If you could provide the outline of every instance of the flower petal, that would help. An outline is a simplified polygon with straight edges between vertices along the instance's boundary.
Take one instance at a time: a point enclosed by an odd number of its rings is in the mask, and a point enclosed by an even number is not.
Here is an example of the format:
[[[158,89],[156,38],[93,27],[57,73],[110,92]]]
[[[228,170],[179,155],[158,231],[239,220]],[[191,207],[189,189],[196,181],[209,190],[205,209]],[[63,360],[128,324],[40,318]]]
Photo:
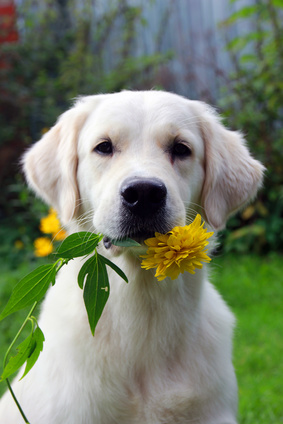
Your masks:
[[[201,221],[201,216],[198,214],[193,222],[189,225],[182,227],[174,227],[171,231],[166,234],[155,233],[155,237],[145,240],[145,244],[149,247],[146,254],[141,256],[142,260],[141,266],[146,269],[157,268],[155,275],[160,282],[167,276],[172,279],[176,279],[180,273],[186,272],[194,273],[196,268],[202,268],[203,264],[211,260],[207,254],[207,250],[204,250],[208,243],[207,239],[213,235],[213,232],[208,232]]]

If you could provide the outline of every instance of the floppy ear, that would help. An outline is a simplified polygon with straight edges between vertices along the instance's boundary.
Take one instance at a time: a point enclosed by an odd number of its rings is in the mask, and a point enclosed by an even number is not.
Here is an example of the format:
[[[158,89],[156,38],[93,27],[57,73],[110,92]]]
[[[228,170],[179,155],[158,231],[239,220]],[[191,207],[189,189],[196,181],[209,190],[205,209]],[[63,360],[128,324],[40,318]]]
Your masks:
[[[202,193],[202,205],[204,208],[207,222],[215,229],[221,229],[224,227],[228,217],[242,207],[255,196],[258,189],[262,183],[264,167],[256,160],[252,158],[240,133],[228,130],[221,124],[220,119],[212,109],[206,105],[199,104],[204,109],[204,113],[200,114],[200,127],[205,147],[205,180]]]
[[[55,126],[46,133],[41,140],[30,148],[23,158],[23,167],[28,183],[35,192],[48,204],[54,207],[58,212],[64,225],[75,216],[79,198],[79,194],[76,175],[77,169],[77,142],[78,134],[88,116],[88,112],[85,101],[83,98],[75,107],[61,115]]]

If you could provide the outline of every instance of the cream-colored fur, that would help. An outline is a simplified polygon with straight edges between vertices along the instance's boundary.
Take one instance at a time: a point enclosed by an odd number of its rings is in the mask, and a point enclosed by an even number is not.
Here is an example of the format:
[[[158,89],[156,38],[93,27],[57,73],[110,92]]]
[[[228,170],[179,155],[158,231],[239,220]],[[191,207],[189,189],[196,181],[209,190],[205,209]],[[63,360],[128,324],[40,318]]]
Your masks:
[[[227,306],[208,280],[206,267],[192,275],[187,273],[179,275],[178,280],[157,282],[153,272],[141,269],[139,255],[144,248],[105,248],[102,243],[101,252],[123,269],[129,279],[128,285],[109,269],[110,297],[93,337],[90,331],[81,291],[76,283],[77,274],[82,264],[81,260],[74,260],[61,270],[55,286],[50,289],[42,306],[39,323],[46,337],[43,353],[32,371],[19,383],[15,378],[14,389],[31,424],[235,424],[237,412],[237,386],[231,359],[231,343],[234,319]],[[158,218],[140,223],[139,234],[144,226],[152,231],[189,223],[198,211],[214,230],[223,228],[228,217],[253,197],[261,183],[263,166],[251,157],[240,134],[225,129],[215,112],[208,105],[163,92],[151,91],[147,92],[130,92],[84,97],[78,100],[72,109],[62,115],[55,126],[27,152],[24,158],[24,168],[28,182],[35,192],[58,211],[63,222],[71,232],[82,230],[100,232],[113,239],[138,231],[121,206],[121,188],[127,179],[157,179],[165,185],[167,191],[165,204]],[[0,422],[4,424],[19,424],[23,422],[9,394],[5,394],[0,404]],[[175,139],[190,146],[192,154],[187,157],[173,157],[170,152]],[[112,139],[113,154],[100,154],[94,149],[100,143]]]

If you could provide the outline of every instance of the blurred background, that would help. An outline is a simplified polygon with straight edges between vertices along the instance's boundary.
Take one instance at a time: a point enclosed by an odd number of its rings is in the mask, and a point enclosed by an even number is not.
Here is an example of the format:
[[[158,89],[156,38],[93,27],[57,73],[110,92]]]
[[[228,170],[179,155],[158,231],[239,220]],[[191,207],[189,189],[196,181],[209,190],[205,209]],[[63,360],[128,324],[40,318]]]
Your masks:
[[[230,220],[227,230],[221,235],[221,245],[226,251],[263,253],[282,250],[283,246],[283,37],[283,1],[279,0],[148,0],[83,0],[0,0],[0,204],[1,240],[5,241],[0,252],[11,256],[11,246],[20,251],[21,242],[27,247],[37,234],[39,213],[43,213],[42,206],[24,186],[19,165],[19,159],[24,150],[54,124],[59,114],[69,108],[72,100],[78,95],[118,91],[124,89],[164,89],[212,104],[223,115],[228,126],[243,132],[255,157],[263,162],[267,169],[264,187],[255,203]]]
[[[59,114],[66,110],[77,95],[119,91],[123,89],[164,89],[195,99],[203,100],[214,106],[222,115],[227,126],[243,132],[253,153],[267,168],[264,186],[256,200],[230,220],[225,230],[221,233],[217,257],[212,265],[212,278],[238,317],[238,326],[236,331],[235,362],[240,385],[240,423],[283,423],[283,410],[279,394],[282,383],[282,332],[281,323],[283,268],[283,0],[13,0],[0,0],[0,256],[1,273],[0,286],[0,309],[5,304],[13,285],[27,272],[38,264],[34,251],[34,240],[41,236],[40,219],[48,213],[48,208],[32,195],[25,186],[20,169],[20,157],[28,146],[39,139],[55,122]],[[17,324],[17,319],[1,323],[0,332],[0,355],[12,331]]]

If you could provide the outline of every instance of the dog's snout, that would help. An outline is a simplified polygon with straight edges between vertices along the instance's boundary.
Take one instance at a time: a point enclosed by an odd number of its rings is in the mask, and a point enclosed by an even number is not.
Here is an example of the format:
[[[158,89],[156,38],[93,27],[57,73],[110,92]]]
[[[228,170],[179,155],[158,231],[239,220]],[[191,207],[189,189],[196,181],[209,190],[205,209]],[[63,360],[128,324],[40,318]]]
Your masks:
[[[155,213],[165,205],[166,199],[167,191],[166,187],[162,181],[156,178],[147,179],[141,178],[132,178],[125,181],[121,188],[122,203],[127,209],[135,215],[142,217],[146,217],[151,215]]]

